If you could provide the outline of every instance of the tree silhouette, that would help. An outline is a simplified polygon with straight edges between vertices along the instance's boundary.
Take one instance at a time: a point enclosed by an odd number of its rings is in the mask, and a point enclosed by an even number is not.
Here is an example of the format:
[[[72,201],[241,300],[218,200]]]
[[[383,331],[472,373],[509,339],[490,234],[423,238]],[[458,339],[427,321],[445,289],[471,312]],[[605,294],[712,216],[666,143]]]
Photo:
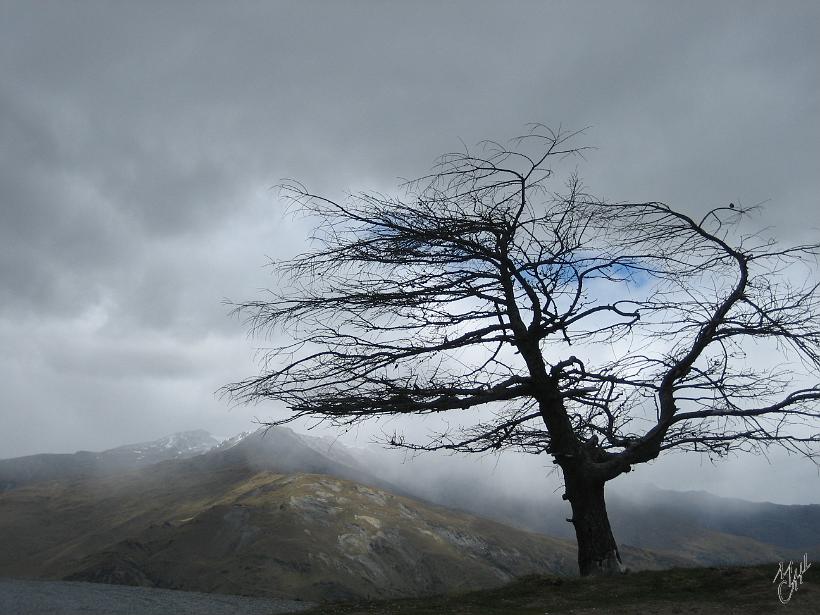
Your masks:
[[[732,451],[760,452],[774,443],[813,459],[817,454],[820,388],[820,294],[813,278],[819,244],[784,247],[759,234],[742,234],[740,223],[752,210],[733,204],[714,208],[698,219],[660,202],[610,202],[588,195],[573,171],[559,181],[559,167],[584,151],[571,143],[576,136],[539,126],[506,145],[484,141],[477,151],[442,155],[430,175],[405,184],[402,196],[362,193],[340,201],[318,196],[295,182],[283,186],[284,193],[300,211],[317,219],[312,250],[276,265],[280,281],[267,298],[235,305],[254,333],[287,334],[287,342],[265,352],[260,375],[224,387],[238,401],[278,400],[292,411],[272,426],[307,416],[344,427],[379,416],[443,414],[449,426],[427,442],[410,442],[400,433],[388,437],[390,445],[418,450],[487,451],[508,448],[551,455],[562,472],[577,538],[580,574],[609,574],[623,569],[605,508],[605,483],[672,448],[720,457]]]

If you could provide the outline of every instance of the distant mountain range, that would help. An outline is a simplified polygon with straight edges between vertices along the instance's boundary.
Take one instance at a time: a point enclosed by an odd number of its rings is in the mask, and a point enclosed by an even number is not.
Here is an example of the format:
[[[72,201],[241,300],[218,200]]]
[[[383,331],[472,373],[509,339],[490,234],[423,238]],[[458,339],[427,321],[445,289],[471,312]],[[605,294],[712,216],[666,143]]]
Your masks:
[[[313,600],[406,596],[492,586],[531,573],[575,574],[575,540],[567,534],[561,506],[498,498],[459,488],[436,490],[449,495],[432,502],[402,480],[387,481],[369,459],[333,440],[300,435],[284,427],[221,440],[203,431],[182,432],[159,440],[95,453],[40,455],[0,461],[0,575],[57,578]],[[633,568],[770,562],[785,558],[820,555],[820,506],[782,506],[730,500],[703,493],[658,492],[640,503],[614,498],[610,507],[615,532],[627,564]]]
[[[800,559],[804,553],[815,560],[820,560],[820,505],[786,505],[721,497],[702,491],[682,492],[652,488],[635,499],[614,492],[607,495],[607,507],[614,534],[618,543],[685,558],[693,565],[759,564],[786,559]],[[465,510],[519,528],[561,538],[574,539],[573,527],[564,520],[571,515],[568,504],[554,494],[551,498],[544,494],[494,495],[487,489],[475,484],[466,484],[459,477],[449,478],[445,475],[427,489],[420,489],[417,482],[413,482],[414,494],[454,508]]]
[[[153,441],[126,445],[100,452],[81,451],[71,454],[41,454],[0,460],[0,493],[32,483],[57,480],[91,478],[115,475],[150,466],[164,461],[189,459],[211,452],[210,456],[200,462],[218,465],[240,462],[283,473],[299,472],[324,474],[379,483],[383,481],[368,471],[344,446],[326,438],[320,438],[299,434],[287,428],[269,429],[262,428],[254,432],[245,432],[234,437],[220,439],[201,429],[176,433]]]
[[[84,478],[109,475],[145,467],[162,461],[187,458],[207,452],[219,446],[222,442],[204,430],[194,430],[172,434],[155,441],[127,445],[100,452],[81,451],[71,454],[40,454],[0,460],[0,492],[8,490],[31,483],[51,480]]]

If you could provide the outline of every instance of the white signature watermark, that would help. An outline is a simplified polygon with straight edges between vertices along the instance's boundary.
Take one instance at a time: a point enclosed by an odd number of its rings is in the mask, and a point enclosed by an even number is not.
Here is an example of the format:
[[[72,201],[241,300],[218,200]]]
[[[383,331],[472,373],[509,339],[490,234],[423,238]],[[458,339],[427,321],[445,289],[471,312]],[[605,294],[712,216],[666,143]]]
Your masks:
[[[777,592],[780,602],[785,605],[789,602],[794,592],[798,590],[803,581],[803,574],[810,568],[812,564],[808,562],[807,554],[804,554],[803,559],[797,563],[795,571],[793,568],[795,562],[791,561],[786,564],[780,562],[777,572],[773,582],[781,581],[777,586]]]

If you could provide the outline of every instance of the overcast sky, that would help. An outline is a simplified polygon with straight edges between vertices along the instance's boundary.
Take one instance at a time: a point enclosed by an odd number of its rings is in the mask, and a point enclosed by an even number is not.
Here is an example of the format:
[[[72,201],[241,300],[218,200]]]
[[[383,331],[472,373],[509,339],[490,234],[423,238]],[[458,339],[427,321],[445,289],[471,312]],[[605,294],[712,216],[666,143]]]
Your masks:
[[[361,189],[391,190],[399,180],[426,173],[436,155],[485,138],[503,140],[520,133],[528,121],[587,129],[581,144],[595,146],[579,170],[591,192],[616,200],[661,200],[690,212],[732,202],[746,205],[767,202],[760,223],[788,242],[820,238],[820,5],[816,2],[246,2],[0,2],[0,457],[104,448],[198,427],[226,436],[252,427],[251,420],[274,411],[266,406],[232,408],[213,394],[221,385],[252,373],[254,344],[221,301],[253,298],[271,282],[266,257],[284,257],[304,248],[308,228],[284,216],[272,185],[289,176],[331,196]],[[775,465],[744,457],[714,468],[677,457],[649,468],[644,477],[669,487],[704,488],[755,499],[820,502],[820,477],[809,464],[786,460]]]

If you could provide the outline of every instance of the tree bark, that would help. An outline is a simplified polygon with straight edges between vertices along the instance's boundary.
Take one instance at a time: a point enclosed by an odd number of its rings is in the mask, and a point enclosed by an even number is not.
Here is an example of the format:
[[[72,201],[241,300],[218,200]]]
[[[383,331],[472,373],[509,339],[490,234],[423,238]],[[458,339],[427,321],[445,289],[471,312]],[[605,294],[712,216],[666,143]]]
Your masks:
[[[604,489],[605,482],[586,479],[574,471],[565,471],[566,497],[570,502],[573,516],[569,521],[573,523],[577,537],[579,570],[581,576],[604,575],[613,575],[625,572],[611,528],[605,504]]]

